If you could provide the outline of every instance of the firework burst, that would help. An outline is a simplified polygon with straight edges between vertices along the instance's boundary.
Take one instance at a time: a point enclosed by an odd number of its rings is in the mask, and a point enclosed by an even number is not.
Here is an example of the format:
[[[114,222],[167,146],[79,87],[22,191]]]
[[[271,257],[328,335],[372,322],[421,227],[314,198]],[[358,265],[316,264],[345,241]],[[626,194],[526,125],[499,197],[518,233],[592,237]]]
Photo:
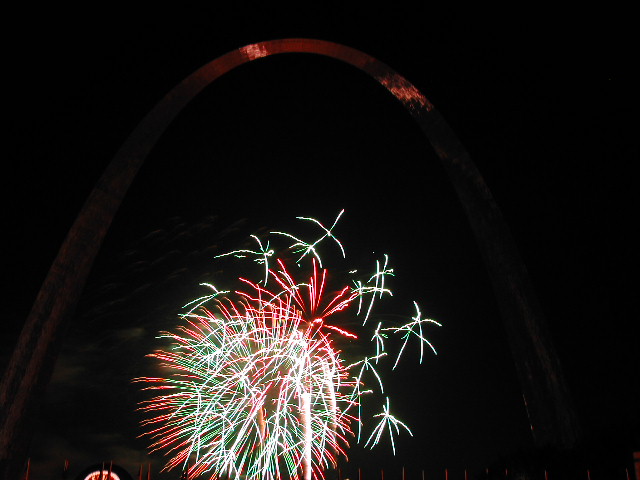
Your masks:
[[[320,238],[310,243],[284,232],[270,232],[278,238],[294,240],[288,248],[298,255],[295,266],[299,271],[303,262],[310,262],[310,272],[300,282],[270,245],[253,236],[259,248],[238,250],[222,256],[253,259],[263,269],[257,282],[244,278],[238,279],[245,288],[230,293],[209,285],[210,293],[188,304],[183,325],[175,332],[161,335],[170,340],[171,347],[151,354],[167,372],[166,378],[137,378],[159,393],[140,407],[150,415],[143,422],[153,450],[164,449],[170,457],[165,468],[183,467],[193,477],[208,473],[213,479],[225,476],[273,480],[281,478],[323,478],[323,470],[336,465],[337,457],[344,454],[350,437],[362,438],[362,403],[364,396],[372,391],[365,384],[366,377],[372,377],[380,394],[385,390],[376,365],[387,356],[384,340],[395,333],[404,341],[395,358],[395,369],[409,339],[418,339],[422,349],[425,344],[435,351],[422,332],[426,323],[440,325],[432,320],[422,318],[416,303],[416,315],[404,325],[385,327],[379,322],[371,339],[375,344],[375,354],[347,365],[336,344],[339,339],[358,340],[357,335],[333,323],[332,315],[354,308],[365,326],[375,301],[392,293],[385,286],[385,278],[393,274],[386,255],[366,281],[358,281],[327,294],[328,271],[322,267],[319,251],[321,241],[330,239],[345,251],[333,232],[342,211],[329,229],[313,218],[299,217],[316,225],[324,232]],[[387,430],[395,453],[393,435],[409,428],[390,413],[389,400],[387,396],[381,412],[373,417],[379,420],[364,445],[373,447]]]

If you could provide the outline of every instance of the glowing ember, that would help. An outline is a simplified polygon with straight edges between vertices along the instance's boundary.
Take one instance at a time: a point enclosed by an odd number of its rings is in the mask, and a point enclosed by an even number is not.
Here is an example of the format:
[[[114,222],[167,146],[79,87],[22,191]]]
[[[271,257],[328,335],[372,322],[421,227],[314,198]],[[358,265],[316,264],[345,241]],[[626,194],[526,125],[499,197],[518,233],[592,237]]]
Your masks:
[[[180,466],[194,476],[207,472],[213,479],[222,476],[275,479],[284,475],[293,478],[322,478],[324,469],[336,465],[337,457],[345,453],[349,436],[362,437],[362,402],[365,395],[374,392],[365,386],[365,379],[371,376],[382,395],[384,388],[376,367],[387,355],[384,339],[398,333],[403,345],[395,356],[395,369],[410,337],[421,343],[421,362],[424,343],[434,350],[422,333],[426,323],[440,325],[433,320],[423,319],[416,303],[416,315],[405,325],[386,327],[379,321],[371,340],[375,345],[375,355],[366,356],[347,366],[335,342],[358,340],[356,334],[332,323],[331,316],[355,306],[365,326],[375,301],[392,293],[385,286],[385,278],[393,275],[386,256],[369,278],[327,293],[328,273],[323,267],[318,250],[324,240],[331,239],[345,252],[333,231],[343,211],[328,229],[312,218],[298,217],[317,225],[324,234],[311,244],[285,232],[271,232],[276,238],[294,240],[289,247],[298,257],[294,267],[300,272],[303,260],[310,262],[310,271],[300,283],[284,260],[276,257],[275,251],[256,236],[257,250],[243,249],[224,255],[252,259],[261,266],[260,281],[239,279],[246,287],[241,291],[220,291],[210,284],[211,293],[188,303],[183,325],[174,333],[163,333],[172,343],[172,347],[152,354],[168,372],[166,378],[146,378],[136,379],[151,384],[145,389],[160,390],[159,394],[140,407],[153,415],[143,422],[152,441],[152,450],[165,449],[171,456],[164,469]],[[395,453],[394,434],[410,429],[390,413],[389,398],[385,397],[381,412],[373,417],[379,419],[364,445],[374,447],[387,430]]]

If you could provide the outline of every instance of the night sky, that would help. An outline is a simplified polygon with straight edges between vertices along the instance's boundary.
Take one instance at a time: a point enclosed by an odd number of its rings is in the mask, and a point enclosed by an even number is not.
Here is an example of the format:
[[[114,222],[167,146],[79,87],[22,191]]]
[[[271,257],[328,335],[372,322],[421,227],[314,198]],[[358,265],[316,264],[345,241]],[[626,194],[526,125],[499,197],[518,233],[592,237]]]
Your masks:
[[[631,169],[638,159],[636,77],[625,12],[584,12],[569,18],[503,12],[506,16],[393,11],[364,14],[358,11],[312,11],[288,16],[268,8],[229,13],[216,8],[181,7],[164,11],[108,11],[81,15],[51,7],[34,18],[24,10],[12,20],[20,32],[5,49],[5,161],[4,176],[3,330],[0,353],[3,367],[43,279],[65,235],[100,174],[137,123],[171,88],[200,66],[233,49],[262,40],[293,37],[318,38],[352,46],[386,63],[420,89],[450,123],[482,173],[509,225],[543,307],[590,448],[629,453],[639,447],[640,380],[634,227],[637,222],[637,185]],[[156,332],[174,326],[179,307],[198,294],[197,284],[206,279],[222,285],[232,271],[213,261],[213,256],[239,247],[249,235],[267,229],[295,230],[301,225],[295,216],[313,216],[329,224],[343,207],[346,211],[336,230],[353,265],[372,264],[379,254],[388,253],[395,271],[393,300],[378,309],[381,316],[412,315],[412,299],[443,326],[428,332],[439,353],[386,376],[397,414],[411,426],[415,436],[401,436],[396,457],[385,443],[372,452],[354,448],[346,472],[355,467],[415,472],[478,470],[533,446],[515,370],[489,281],[462,209],[438,160],[416,124],[397,101],[364,73],[334,60],[311,55],[287,54],[251,62],[215,81],[182,112],[151,152],[125,199],[100,252],[67,338],[43,407],[31,451],[34,479],[46,478],[68,458],[74,474],[91,463],[113,460],[135,473],[140,463],[153,462],[156,472],[163,461],[160,454],[146,455],[135,409],[141,395],[129,381],[153,368],[145,356],[157,346]]]

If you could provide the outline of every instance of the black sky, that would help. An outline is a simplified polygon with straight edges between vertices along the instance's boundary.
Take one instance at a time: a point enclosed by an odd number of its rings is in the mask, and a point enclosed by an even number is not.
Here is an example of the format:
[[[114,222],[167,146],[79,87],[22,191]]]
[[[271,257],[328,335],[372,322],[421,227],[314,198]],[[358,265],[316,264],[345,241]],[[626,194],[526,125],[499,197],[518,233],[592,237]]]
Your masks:
[[[638,442],[639,369],[633,236],[637,203],[633,166],[637,161],[635,76],[632,72],[633,56],[624,12],[584,12],[568,18],[506,12],[506,16],[413,12],[318,11],[288,16],[267,8],[229,13],[213,7],[185,7],[166,11],[105,11],[75,19],[71,11],[18,12],[13,20],[18,30],[4,56],[9,69],[4,78],[9,123],[5,145],[4,213],[8,243],[3,260],[4,360],[62,239],[101,172],[132,129],[163,95],[192,71],[227,51],[256,41],[290,37],[319,38],[353,46],[388,64],[420,89],[451,124],[483,174],[507,220],[543,305],[580,417],[589,435],[607,444]],[[342,207],[347,210],[338,230],[354,263],[374,258],[373,253],[389,253],[397,274],[390,314],[418,299],[426,313],[444,325],[431,336],[440,353],[419,368],[391,376],[399,415],[415,428],[415,438],[402,438],[402,449],[393,462],[384,453],[352,454],[371,465],[407,465],[414,469],[479,468],[531,445],[526,416],[490,286],[464,215],[444,174],[417,126],[394,99],[365,75],[333,60],[306,55],[285,55],[242,66],[207,88],[175,121],[146,161],[109,233],[74,324],[34,442],[34,456],[47,465],[77,455],[76,469],[118,454],[132,462],[148,461],[136,440],[135,389],[124,382],[123,365],[139,376],[154,335],[150,310],[180,300],[185,286],[208,274],[208,254],[229,250],[259,228],[294,228],[296,215],[314,216],[330,222]],[[111,297],[99,288],[116,283],[126,289],[125,302],[109,312]],[[115,391],[93,408],[98,383]],[[147,234],[156,231],[165,240],[154,243]],[[173,273],[179,284],[164,281]]]

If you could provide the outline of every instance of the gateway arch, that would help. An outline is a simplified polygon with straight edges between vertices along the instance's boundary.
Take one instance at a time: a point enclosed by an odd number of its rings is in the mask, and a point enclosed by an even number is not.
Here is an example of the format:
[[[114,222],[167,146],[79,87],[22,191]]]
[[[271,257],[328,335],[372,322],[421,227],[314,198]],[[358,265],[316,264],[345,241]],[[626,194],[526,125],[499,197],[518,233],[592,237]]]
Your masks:
[[[464,209],[488,271],[516,366],[536,445],[569,448],[577,442],[579,431],[559,362],[546,328],[544,316],[522,261],[503,217],[481,175],[465,149],[439,113],[419,90],[387,65],[356,49],[327,41],[312,39],[281,39],[252,44],[232,51],[208,63],[190,75],[170,91],[142,120],[118,151],[95,186],[66,237],[51,267],[28,316],[0,386],[0,470],[5,478],[17,478],[22,467],[32,429],[32,413],[50,378],[56,357],[95,257],[114,216],[133,179],[150,151],[170,123],[195,96],[219,77],[241,65],[260,58],[287,53],[306,53],[320,55],[342,61],[365,72],[399,101],[419,125],[442,163]]]

